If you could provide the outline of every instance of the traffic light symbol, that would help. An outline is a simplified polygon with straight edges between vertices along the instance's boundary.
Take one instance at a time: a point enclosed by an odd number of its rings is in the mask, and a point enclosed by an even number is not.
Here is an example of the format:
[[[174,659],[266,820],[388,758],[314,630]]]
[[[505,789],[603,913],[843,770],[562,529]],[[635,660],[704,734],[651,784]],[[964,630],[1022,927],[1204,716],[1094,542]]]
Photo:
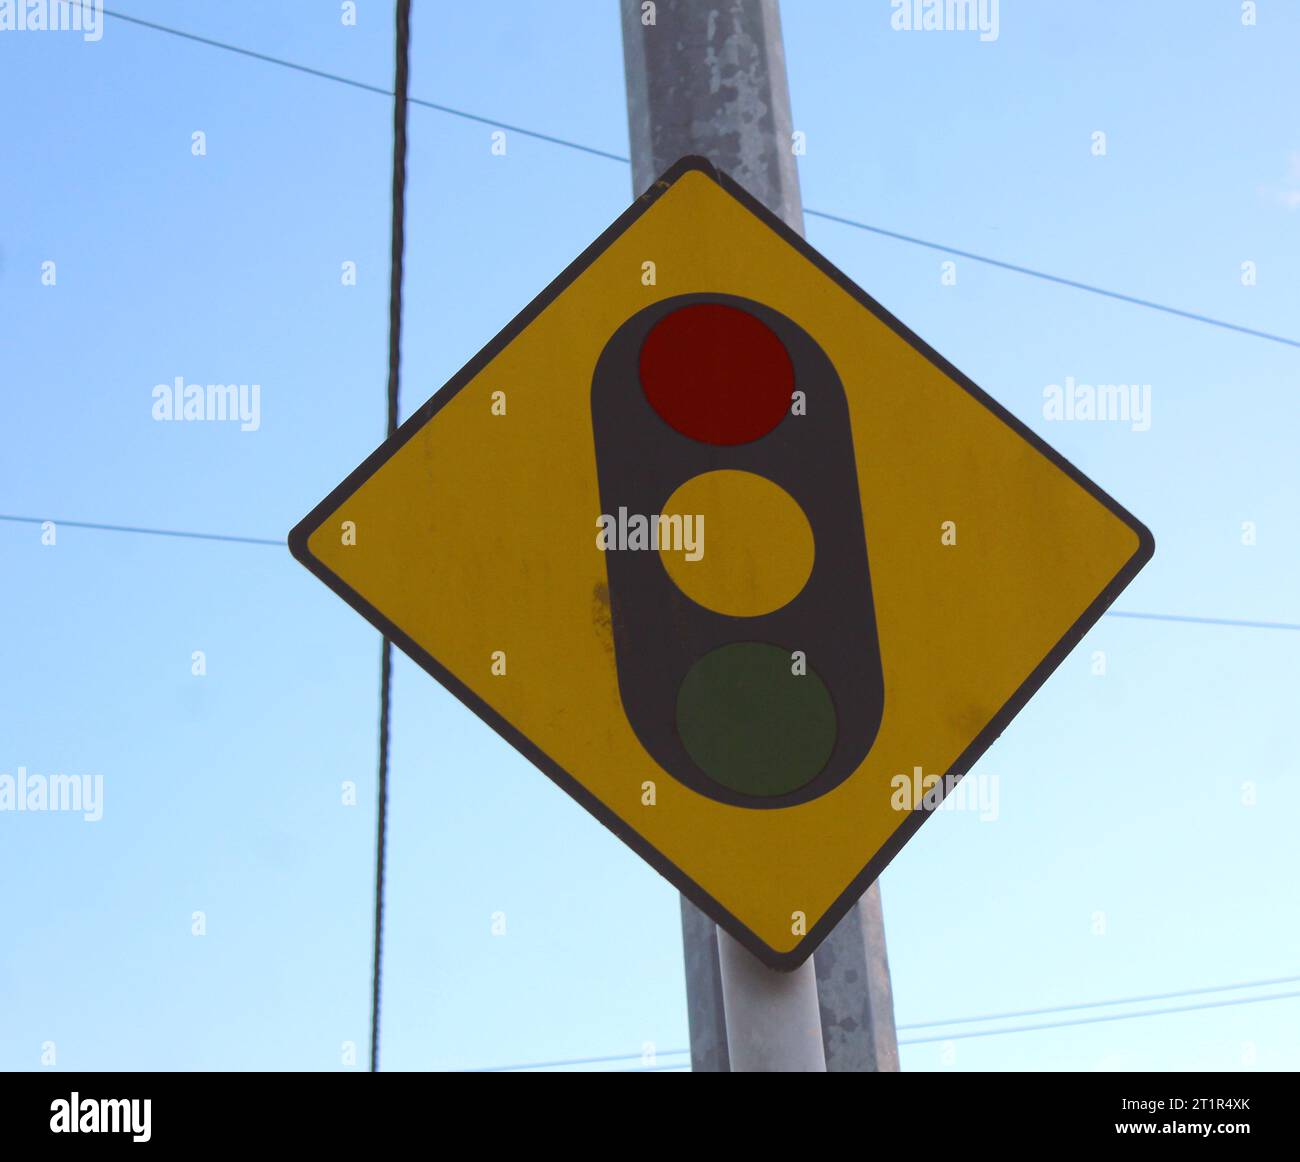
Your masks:
[[[627,719],[644,747],[667,773],[700,793],[730,804],[761,808],[786,807],[823,795],[855,771],[873,744],[883,713],[883,681],[855,459],[845,393],[834,366],[816,342],[786,316],[750,299],[718,294],[691,294],[664,300],[634,314],[610,337],[594,369],[591,406],[602,513],[622,524],[650,518],[652,535],[638,544],[612,540],[605,555],[619,691]]]

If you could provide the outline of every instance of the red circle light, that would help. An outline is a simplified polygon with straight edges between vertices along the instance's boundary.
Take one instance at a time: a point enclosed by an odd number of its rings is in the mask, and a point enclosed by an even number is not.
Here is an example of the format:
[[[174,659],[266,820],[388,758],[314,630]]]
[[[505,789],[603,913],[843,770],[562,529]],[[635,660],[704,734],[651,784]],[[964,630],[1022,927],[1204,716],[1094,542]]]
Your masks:
[[[785,346],[769,326],[744,310],[718,303],[697,303],[674,310],[653,326],[642,345],[639,358],[639,378],[648,402],[666,423],[683,435],[712,445],[736,445],[753,441],[774,429],[789,409],[794,385],[794,370]]]

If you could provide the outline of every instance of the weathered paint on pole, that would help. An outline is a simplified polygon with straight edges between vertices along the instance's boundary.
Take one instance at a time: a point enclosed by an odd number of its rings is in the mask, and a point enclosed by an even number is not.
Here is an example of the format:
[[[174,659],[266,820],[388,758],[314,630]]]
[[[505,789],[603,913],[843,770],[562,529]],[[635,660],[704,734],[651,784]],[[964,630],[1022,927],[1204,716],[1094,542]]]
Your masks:
[[[897,1072],[900,1068],[879,884],[873,883],[852,911],[848,912],[814,954],[826,1058],[829,1072]]]
[[[696,153],[716,164],[797,231],[803,233],[803,217],[792,138],[794,134],[777,0],[732,0],[726,3],[703,3],[698,0],[661,0],[657,3],[621,0],[625,66],[634,191],[638,195],[684,154]]]
[[[620,0],[621,8],[634,195],[639,195],[683,154],[699,154],[721,168],[802,235],[803,217],[794,149],[795,141],[777,0],[730,0],[713,4],[695,0]],[[814,957],[825,1059],[822,1067],[832,1071],[897,1071],[899,1065],[879,891],[873,884],[855,909],[844,918]],[[742,1062],[730,1060],[723,1007],[724,982],[714,924],[683,897],[681,901],[692,1062],[695,1071],[741,1070]],[[737,960],[748,953],[736,946]]]

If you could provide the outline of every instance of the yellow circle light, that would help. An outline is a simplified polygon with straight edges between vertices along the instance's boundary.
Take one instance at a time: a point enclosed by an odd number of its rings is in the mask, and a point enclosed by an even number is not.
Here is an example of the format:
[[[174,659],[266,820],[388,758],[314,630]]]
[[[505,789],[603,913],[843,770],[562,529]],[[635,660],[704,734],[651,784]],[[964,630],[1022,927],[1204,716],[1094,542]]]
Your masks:
[[[716,470],[697,475],[680,486],[663,507],[659,552],[669,576],[688,597],[708,609],[731,616],[756,616],[769,613],[789,603],[802,589],[810,576],[814,558],[814,536],[802,508],[788,492],[764,477],[740,470]]]

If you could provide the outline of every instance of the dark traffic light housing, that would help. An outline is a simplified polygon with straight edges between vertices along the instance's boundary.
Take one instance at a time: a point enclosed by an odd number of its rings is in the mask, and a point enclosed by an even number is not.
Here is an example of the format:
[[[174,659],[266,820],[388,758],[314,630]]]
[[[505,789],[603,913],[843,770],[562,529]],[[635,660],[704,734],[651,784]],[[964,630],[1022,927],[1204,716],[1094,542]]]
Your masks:
[[[782,489],[802,511],[812,532],[811,570],[799,592],[776,608],[743,617],[707,608],[682,591],[657,552],[617,548],[605,553],[619,689],[625,713],[638,738],[662,768],[689,787],[724,803],[759,808],[785,807],[819,797],[853,774],[875,741],[883,713],[884,687],[856,465],[845,390],[826,352],[790,318],[760,303],[729,294],[690,294],[662,300],[633,315],[610,337],[594,369],[591,404],[602,513],[661,514],[679,486],[707,473],[751,473]],[[777,539],[753,551],[774,557],[791,549]],[[703,553],[708,555],[709,514],[703,513]]]

